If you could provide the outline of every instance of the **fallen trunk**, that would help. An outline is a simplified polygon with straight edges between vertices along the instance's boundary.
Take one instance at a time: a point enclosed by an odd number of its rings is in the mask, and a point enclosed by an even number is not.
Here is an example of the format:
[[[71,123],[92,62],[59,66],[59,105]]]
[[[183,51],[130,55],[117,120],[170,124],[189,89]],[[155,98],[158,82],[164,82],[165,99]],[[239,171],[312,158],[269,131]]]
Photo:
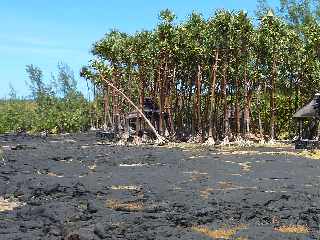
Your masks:
[[[124,97],[137,111],[143,118],[155,135],[158,141],[158,144],[163,144],[164,142],[164,138],[161,136],[159,134],[149,120],[140,109],[140,108],[133,103],[130,99],[130,98],[126,96],[123,92],[113,85],[112,83],[105,79],[102,80],[118,93]]]

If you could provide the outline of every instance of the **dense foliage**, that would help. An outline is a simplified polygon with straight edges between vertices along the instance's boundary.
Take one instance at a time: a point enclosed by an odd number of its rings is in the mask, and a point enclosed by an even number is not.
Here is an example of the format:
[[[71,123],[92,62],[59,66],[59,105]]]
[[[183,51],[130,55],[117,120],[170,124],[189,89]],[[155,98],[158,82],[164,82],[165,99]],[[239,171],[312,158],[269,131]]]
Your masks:
[[[107,33],[104,38],[94,44],[92,51],[94,58],[87,67],[82,68],[81,75],[92,81],[96,86],[96,110],[103,109],[95,121],[98,124],[116,128],[123,123],[127,113],[132,109],[105,81],[124,91],[136,104],[142,106],[146,96],[151,96],[160,108],[159,132],[163,135],[168,131],[173,137],[184,133],[202,140],[208,137],[215,139],[234,139],[238,137],[251,138],[253,135],[272,139],[293,137],[295,133],[295,124],[292,118],[294,112],[313,97],[320,87],[320,34],[318,1],[301,0],[283,1],[278,15],[268,7],[266,1],[261,1],[257,14],[260,18],[257,23],[243,11],[236,12],[223,10],[218,10],[208,19],[197,13],[192,13],[186,21],[177,24],[173,13],[169,10],[161,11],[159,24],[151,31],[142,31],[132,35],[113,30]],[[164,120],[164,115],[168,116],[168,121]]]
[[[9,94],[11,99],[0,101],[0,133],[25,131],[38,132],[44,131],[53,133],[74,132],[85,131],[89,126],[89,103],[80,92],[76,91],[76,81],[70,68],[64,64],[58,64],[58,75],[52,79],[50,84],[44,82],[42,72],[37,66],[29,65],[25,68],[29,76],[29,80],[28,84],[32,94],[31,99],[18,99],[12,86]]]

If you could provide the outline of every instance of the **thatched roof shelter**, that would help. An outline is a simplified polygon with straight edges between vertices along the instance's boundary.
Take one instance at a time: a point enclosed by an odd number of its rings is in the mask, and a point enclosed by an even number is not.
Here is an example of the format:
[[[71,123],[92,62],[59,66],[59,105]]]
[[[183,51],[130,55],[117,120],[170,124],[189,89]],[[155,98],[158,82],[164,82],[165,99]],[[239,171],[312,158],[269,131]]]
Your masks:
[[[310,118],[320,118],[320,93],[316,94],[311,102],[302,108],[297,111],[293,116],[293,118],[299,119]]]

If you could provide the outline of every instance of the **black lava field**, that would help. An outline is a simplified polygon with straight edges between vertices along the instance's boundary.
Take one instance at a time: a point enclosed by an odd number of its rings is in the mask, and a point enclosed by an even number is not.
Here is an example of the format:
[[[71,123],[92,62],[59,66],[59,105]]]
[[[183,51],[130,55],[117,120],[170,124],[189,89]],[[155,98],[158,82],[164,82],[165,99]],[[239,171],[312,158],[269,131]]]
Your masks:
[[[44,138],[32,136],[0,135],[0,144],[3,150],[0,160],[0,240],[81,240],[124,239],[139,240],[166,239],[170,240],[181,239],[187,240],[195,239],[319,239],[320,207],[320,160],[309,159],[299,155],[291,146],[238,149],[229,147],[221,148],[206,148],[200,145],[182,145],[161,147],[149,146],[119,146],[100,143],[94,134],[51,136]],[[1,200],[3,206],[10,203],[17,204],[11,209],[1,209]]]

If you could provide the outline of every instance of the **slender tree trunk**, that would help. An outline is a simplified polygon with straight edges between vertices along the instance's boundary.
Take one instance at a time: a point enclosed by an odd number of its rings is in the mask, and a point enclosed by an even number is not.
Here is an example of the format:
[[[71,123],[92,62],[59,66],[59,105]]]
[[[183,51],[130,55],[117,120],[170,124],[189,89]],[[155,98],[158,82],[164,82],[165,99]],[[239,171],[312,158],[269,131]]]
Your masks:
[[[164,66],[165,64],[164,70],[162,76],[163,74],[163,80],[160,76],[160,83],[159,81],[160,89],[160,114],[159,125],[159,129],[160,135],[163,135],[164,133],[164,114],[165,94],[165,86],[167,70],[167,60],[165,60]]]
[[[112,92],[112,100],[113,110],[112,112],[113,116],[114,130],[116,134],[119,132],[119,119],[118,102],[118,96],[117,92],[113,91]],[[115,87],[118,87],[117,78],[117,71],[116,69],[117,67],[113,65],[112,79],[112,83],[113,83]]]
[[[213,65],[212,63],[211,78],[212,78],[211,85],[210,105],[209,120],[209,138],[214,138],[212,137],[216,135],[216,132],[213,115],[215,110],[215,96],[216,80],[216,76],[217,72],[219,55],[219,51],[217,49],[215,52],[215,61]]]
[[[109,99],[109,88],[106,84],[106,86],[104,86],[104,124],[107,128],[108,124],[112,127],[113,127],[113,124],[112,119],[110,114]]]
[[[97,95],[98,97],[97,90],[98,88],[95,84],[94,86],[94,91],[95,107],[95,128],[98,129],[99,127],[99,123],[98,108],[98,99]]]
[[[290,92],[288,98],[289,111],[288,122],[289,123],[288,128],[289,136],[292,136],[292,134],[295,128],[294,125],[294,119],[292,119],[292,117],[294,113],[294,107],[292,102],[292,98],[294,95],[293,77],[291,74],[290,85]],[[292,73],[292,70],[291,71]]]
[[[174,125],[174,129],[176,135],[176,132],[180,132],[182,128],[182,110],[183,112],[182,105],[182,99],[183,87],[182,83],[180,86],[180,90],[178,90],[179,81],[174,81],[175,95],[175,101],[173,109],[172,109],[174,113],[175,111]]]
[[[223,136],[224,138],[229,136],[229,125],[228,110],[227,93],[227,75],[226,77],[227,71],[227,64],[225,64],[223,68],[223,72],[221,88],[223,105]]]
[[[272,69],[271,85],[270,98],[271,115],[270,124],[270,136],[272,140],[275,139],[275,114],[276,110],[275,101],[275,87],[276,69],[276,64],[275,60],[273,60]]]
[[[249,86],[250,84],[247,77],[247,69],[245,66],[244,75],[244,82],[245,96],[244,113],[244,133],[246,138],[250,132],[250,113],[249,108],[250,110],[250,104],[251,98],[249,92],[250,86]]]
[[[261,104],[261,88],[260,84],[257,91],[257,95],[256,104],[258,108],[258,122],[259,128],[260,140],[262,141],[264,140],[263,125],[262,126],[261,112],[260,108]]]
[[[174,67],[173,72],[172,78],[169,83],[168,86],[168,92],[170,93],[168,97],[168,106],[167,111],[168,109],[169,127],[169,131],[171,135],[173,135],[175,131],[174,128],[174,123],[172,110],[173,104],[172,105],[172,100],[174,96],[175,93],[176,95],[176,100],[178,97],[177,92],[175,88],[175,87],[171,86],[175,83],[176,71],[176,67]],[[176,86],[175,84],[174,86]]]
[[[205,132],[206,133],[207,132],[209,125],[208,118],[209,120],[210,104],[210,97],[212,96],[208,95],[206,95],[202,98],[204,98],[204,107],[202,119],[202,136],[203,140],[206,136]]]
[[[236,98],[235,101],[235,127],[236,137],[239,137],[240,135],[241,130],[240,117],[240,100],[241,96],[240,89],[240,77],[239,70],[240,72],[239,65],[239,53],[237,50],[236,55],[236,60],[235,64],[236,69],[235,78],[236,76],[235,83]],[[242,51],[243,53],[243,48]]]
[[[189,91],[188,101],[190,108],[190,112],[192,113],[191,117],[192,115],[191,122],[191,132],[192,136],[195,136],[196,126],[196,113],[195,108],[196,110],[195,104],[195,100],[193,100],[193,106],[192,103],[192,96],[193,84],[192,77],[194,76],[191,76],[189,80],[190,80]]]
[[[140,109],[143,113],[144,112],[144,108],[145,90],[145,78],[144,65],[143,67],[140,63],[139,73],[140,81],[140,100],[139,98],[140,105]],[[137,128],[138,131],[143,131],[144,129],[144,123],[143,119],[140,120],[140,117],[142,118],[142,116],[140,116],[138,119],[137,124],[138,125]]]
[[[236,136],[239,136],[240,132],[240,84],[239,75],[237,75],[236,82],[236,96],[235,111],[236,127]]]
[[[197,126],[197,132],[200,133],[201,133],[201,99],[201,83],[202,73],[202,69],[200,64],[198,64],[197,84],[196,85],[196,108]]]
[[[154,75],[153,87],[152,96],[154,103],[157,103],[158,84],[161,78],[161,61],[160,63],[156,68]],[[155,114],[153,113],[152,112],[151,121],[156,127],[159,132],[159,124],[158,119],[155,119]]]
[[[299,88],[298,84],[295,84],[295,100],[294,105],[295,111],[297,111],[299,107]]]

